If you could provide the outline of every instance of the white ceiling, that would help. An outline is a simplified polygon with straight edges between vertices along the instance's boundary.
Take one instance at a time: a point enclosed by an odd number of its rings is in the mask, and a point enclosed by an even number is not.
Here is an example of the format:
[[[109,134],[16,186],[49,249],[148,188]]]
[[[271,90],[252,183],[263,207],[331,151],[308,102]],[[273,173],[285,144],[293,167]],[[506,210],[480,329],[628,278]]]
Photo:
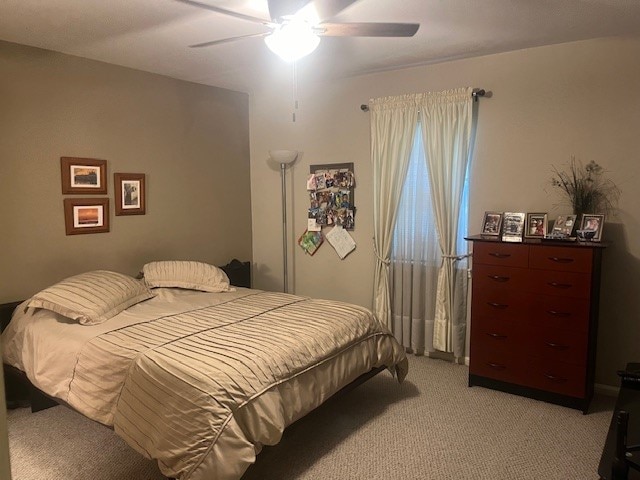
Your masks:
[[[269,51],[260,37],[198,49],[187,47],[193,44],[233,36],[260,32],[265,29],[261,25],[200,9],[172,0],[0,0],[0,39],[102,61],[190,81],[248,92],[255,90],[263,80],[291,67],[283,68],[283,61]],[[315,53],[298,62],[298,69],[321,79],[340,77],[557,43],[607,36],[636,35],[640,32],[640,0],[358,0],[331,21],[358,22],[414,22],[422,25],[413,38],[348,38],[324,37]],[[199,0],[227,9],[268,19],[266,0]]]

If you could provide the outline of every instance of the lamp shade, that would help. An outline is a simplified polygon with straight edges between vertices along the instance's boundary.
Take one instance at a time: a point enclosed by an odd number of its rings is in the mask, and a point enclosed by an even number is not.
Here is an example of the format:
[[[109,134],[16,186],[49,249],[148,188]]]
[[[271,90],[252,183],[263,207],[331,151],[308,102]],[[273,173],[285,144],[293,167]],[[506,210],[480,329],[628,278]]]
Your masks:
[[[298,151],[290,150],[270,150],[269,155],[272,160],[280,164],[289,164],[293,163],[296,159],[298,155]]]
[[[269,49],[286,61],[291,62],[303,57],[311,53],[316,49],[320,42],[320,38],[314,33],[311,27],[306,21],[299,19],[294,19],[286,23],[277,27],[272,34],[268,35],[264,39]]]

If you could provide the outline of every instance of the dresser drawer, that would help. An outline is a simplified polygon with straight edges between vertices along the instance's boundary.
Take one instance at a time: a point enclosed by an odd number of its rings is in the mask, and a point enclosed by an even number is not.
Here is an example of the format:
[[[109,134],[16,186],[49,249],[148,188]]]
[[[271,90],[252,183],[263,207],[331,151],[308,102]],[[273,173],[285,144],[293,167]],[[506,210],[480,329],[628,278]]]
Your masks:
[[[525,322],[491,317],[475,316],[472,319],[471,332],[471,340],[473,345],[489,351],[512,353],[520,351],[527,326]]]
[[[482,281],[480,287],[474,283],[472,298],[471,314],[473,318],[479,316],[499,319],[518,320],[523,321],[528,318],[531,305],[533,300],[533,296],[514,289],[498,288],[491,288],[487,287],[486,282]]]
[[[530,292],[543,295],[551,295],[575,298],[590,299],[591,275],[587,273],[579,273],[563,271],[539,270],[529,270],[529,277],[530,281],[529,288]]]
[[[539,246],[532,246],[529,250],[529,268],[562,271],[588,273],[592,271],[592,263],[593,253],[591,248],[571,247]]]
[[[576,331],[545,328],[539,328],[530,330],[530,335],[527,335],[526,350],[532,355],[545,358],[552,362],[562,362],[574,365],[585,366],[587,362],[587,352],[588,338],[586,331]]]
[[[521,362],[518,355],[516,354],[492,350],[490,348],[477,345],[472,347],[470,358],[469,374],[482,376],[506,382],[513,382],[522,375],[522,371]]]
[[[585,389],[586,373],[584,367],[558,362],[543,358],[533,357],[526,360],[527,369],[526,384],[531,387],[551,392],[580,398],[584,397],[586,393]]]
[[[532,328],[541,329],[546,329],[550,328],[577,331],[587,331],[589,327],[589,323],[590,305],[588,299],[556,296],[538,295],[532,297],[530,303],[530,313],[529,317]]]
[[[473,293],[483,290],[490,290],[505,289],[522,291],[528,283],[529,270],[521,268],[500,266],[484,265],[474,265],[472,272],[473,288]]]
[[[474,268],[476,264],[491,265],[499,265],[515,267],[527,267],[529,259],[529,247],[521,244],[511,244],[488,242],[474,242],[473,249],[473,260]]]

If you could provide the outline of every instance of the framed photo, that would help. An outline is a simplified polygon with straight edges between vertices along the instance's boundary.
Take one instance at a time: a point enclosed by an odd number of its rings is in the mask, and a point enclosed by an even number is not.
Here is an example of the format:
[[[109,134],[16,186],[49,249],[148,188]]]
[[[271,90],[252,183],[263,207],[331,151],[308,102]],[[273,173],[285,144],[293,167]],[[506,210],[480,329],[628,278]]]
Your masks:
[[[93,159],[87,158],[61,157],[61,168],[62,190],[62,194],[99,194],[103,195],[107,194],[106,169],[106,160]]]
[[[547,213],[527,213],[526,219],[525,230],[525,238],[544,238],[547,234],[548,224],[548,220]]]
[[[117,216],[124,215],[144,215],[146,212],[146,201],[145,174],[114,173],[115,197],[115,213]]]
[[[601,241],[605,218],[604,214],[583,214],[579,233],[584,239],[594,241]]]
[[[550,237],[555,238],[569,238],[572,234],[576,219],[577,215],[559,215],[554,223],[553,228],[551,232]]]
[[[525,222],[525,213],[509,212],[505,212],[503,215],[503,226],[502,241],[509,242],[522,242]]]
[[[501,230],[503,216],[501,212],[491,212],[487,211],[484,215],[481,234],[483,236],[490,236],[499,237]]]
[[[98,233],[109,232],[109,198],[66,198],[64,201],[65,225],[67,235]]]

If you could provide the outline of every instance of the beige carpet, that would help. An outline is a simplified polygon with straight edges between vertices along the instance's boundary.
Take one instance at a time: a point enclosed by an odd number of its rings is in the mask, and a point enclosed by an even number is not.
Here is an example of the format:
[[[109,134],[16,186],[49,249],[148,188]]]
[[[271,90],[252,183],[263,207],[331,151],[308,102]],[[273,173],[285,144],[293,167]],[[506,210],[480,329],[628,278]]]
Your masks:
[[[596,480],[598,463],[608,428],[615,398],[596,397],[587,416],[578,411],[478,387],[467,388],[467,367],[422,357],[410,357],[410,373],[404,384],[399,386],[386,371],[338,400],[333,400],[289,428],[278,446],[265,448],[242,480],[344,480],[348,479],[519,480]],[[8,417],[13,480],[150,480],[163,479],[154,463],[139,456],[111,431],[62,406],[33,414],[26,409],[10,411]]]

